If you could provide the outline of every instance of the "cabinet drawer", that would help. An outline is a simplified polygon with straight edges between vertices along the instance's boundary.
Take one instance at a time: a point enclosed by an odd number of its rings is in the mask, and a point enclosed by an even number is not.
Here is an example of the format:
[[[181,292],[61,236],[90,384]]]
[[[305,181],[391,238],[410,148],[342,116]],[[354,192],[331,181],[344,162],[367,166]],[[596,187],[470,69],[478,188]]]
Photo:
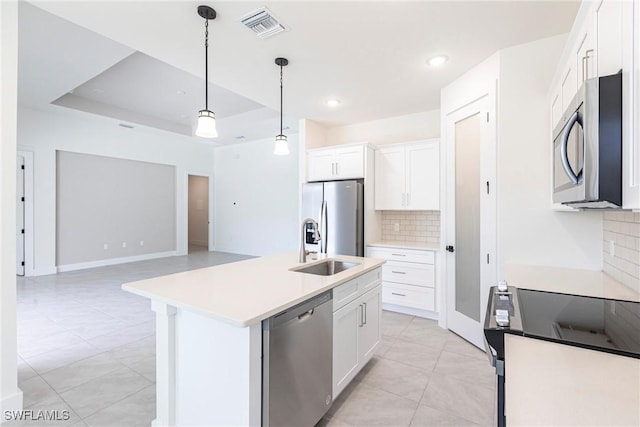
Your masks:
[[[429,264],[422,264],[402,262],[393,261],[389,261],[382,267],[382,280],[386,282],[392,282],[422,286],[433,287],[435,282],[434,266]]]
[[[365,292],[379,284],[382,279],[382,268],[377,268],[374,270],[366,273],[357,279],[358,283],[358,290],[361,292]]]
[[[358,279],[353,279],[333,289],[333,310],[334,312],[341,308],[357,297],[359,293],[358,286],[359,282]]]
[[[377,258],[393,261],[399,261],[428,264],[434,264],[435,256],[433,251],[406,249],[399,249],[376,247],[368,247],[368,257]]]
[[[382,290],[382,302],[431,311],[435,311],[435,292],[433,288],[422,287],[418,286],[390,283],[383,281]]]

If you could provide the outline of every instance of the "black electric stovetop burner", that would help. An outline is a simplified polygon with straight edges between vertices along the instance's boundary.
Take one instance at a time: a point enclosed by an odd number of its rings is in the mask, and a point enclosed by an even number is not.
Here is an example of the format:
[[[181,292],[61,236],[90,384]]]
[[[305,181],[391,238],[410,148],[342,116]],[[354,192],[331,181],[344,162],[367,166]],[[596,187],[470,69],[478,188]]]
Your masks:
[[[578,346],[640,358],[640,303],[573,295],[518,289],[517,293],[522,321],[522,335]]]

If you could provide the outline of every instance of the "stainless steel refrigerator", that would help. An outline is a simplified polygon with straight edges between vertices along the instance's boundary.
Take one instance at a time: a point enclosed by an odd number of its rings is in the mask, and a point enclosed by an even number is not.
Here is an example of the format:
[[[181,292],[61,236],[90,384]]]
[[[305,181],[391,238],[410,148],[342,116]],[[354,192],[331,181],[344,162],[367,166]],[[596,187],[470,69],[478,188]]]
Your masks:
[[[311,218],[319,222],[321,241],[316,242],[311,224],[307,226],[305,237],[307,250],[336,255],[345,255],[364,256],[364,242],[363,183],[359,181],[333,181],[303,184],[302,193],[302,219]]]

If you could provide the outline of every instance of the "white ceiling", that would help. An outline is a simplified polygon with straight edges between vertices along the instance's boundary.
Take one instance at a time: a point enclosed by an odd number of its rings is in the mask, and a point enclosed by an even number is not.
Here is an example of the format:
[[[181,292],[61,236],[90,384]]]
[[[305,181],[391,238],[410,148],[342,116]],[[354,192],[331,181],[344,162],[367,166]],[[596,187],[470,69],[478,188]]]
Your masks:
[[[202,2],[216,8],[219,17],[210,23],[210,80],[222,87],[275,110],[279,110],[278,67],[272,62],[276,56],[286,56],[291,64],[285,68],[285,112],[294,117],[305,117],[330,125],[348,124],[439,108],[440,89],[499,49],[569,31],[579,5],[577,1],[495,1],[447,2],[441,1],[387,2],[307,1],[258,2],[235,1],[209,2],[173,1],[144,1],[140,2],[96,1],[77,2],[33,1],[37,6],[105,36],[133,50],[138,51],[199,77],[204,77],[203,60],[204,21],[196,13],[197,6]],[[259,39],[238,21],[244,14],[266,5],[289,30],[266,40]],[[437,54],[446,54],[450,61],[438,69],[427,67],[425,60]],[[142,96],[136,100],[136,108],[146,111],[152,110],[153,97]],[[325,101],[334,96],[343,101],[338,108],[327,107]],[[76,50],[68,49],[67,54],[72,57]],[[50,37],[38,31],[38,38]],[[165,114],[176,115],[170,108]]]

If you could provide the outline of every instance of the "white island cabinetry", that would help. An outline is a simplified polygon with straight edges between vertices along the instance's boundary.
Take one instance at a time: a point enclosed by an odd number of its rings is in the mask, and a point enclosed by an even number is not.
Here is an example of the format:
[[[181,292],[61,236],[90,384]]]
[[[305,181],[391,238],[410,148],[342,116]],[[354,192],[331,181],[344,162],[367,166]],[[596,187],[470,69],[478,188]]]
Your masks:
[[[377,269],[334,289],[333,342],[333,394],[334,400],[371,358],[380,342],[381,334],[380,322],[381,314],[381,270]]]

